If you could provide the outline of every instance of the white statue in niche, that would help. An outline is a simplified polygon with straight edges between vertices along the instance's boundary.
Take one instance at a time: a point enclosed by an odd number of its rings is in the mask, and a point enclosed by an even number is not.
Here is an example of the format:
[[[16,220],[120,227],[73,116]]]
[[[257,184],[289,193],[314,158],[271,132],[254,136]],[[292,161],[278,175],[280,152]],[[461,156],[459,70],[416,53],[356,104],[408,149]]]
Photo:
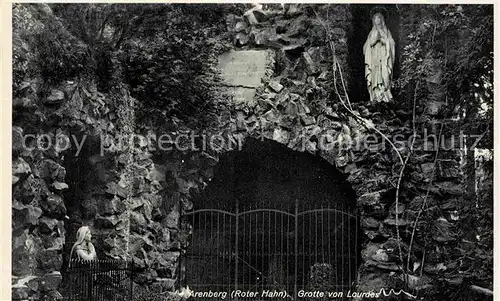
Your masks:
[[[89,226],[83,226],[78,229],[76,236],[76,241],[73,246],[70,253],[70,260],[72,259],[72,255],[74,250],[76,250],[76,254],[78,258],[82,260],[89,261],[96,260],[97,258],[96,252],[94,246],[91,241],[91,232]]]
[[[379,12],[372,15],[372,22],[373,26],[363,47],[365,66],[365,78],[367,82],[367,87],[369,92],[371,102],[388,102],[393,99],[390,91],[395,55],[395,43],[390,32],[386,27],[383,15]]]

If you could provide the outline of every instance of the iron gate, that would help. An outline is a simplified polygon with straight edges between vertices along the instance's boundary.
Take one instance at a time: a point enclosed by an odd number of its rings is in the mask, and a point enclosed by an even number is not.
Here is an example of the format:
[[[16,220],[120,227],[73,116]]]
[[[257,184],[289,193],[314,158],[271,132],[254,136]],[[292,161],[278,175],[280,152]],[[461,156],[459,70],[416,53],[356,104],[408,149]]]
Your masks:
[[[237,203],[234,212],[216,209],[202,209],[184,214],[182,220],[189,227],[192,234],[190,244],[183,258],[183,272],[181,282],[188,285],[195,293],[195,300],[201,300],[225,297],[214,295],[226,292],[225,299],[268,300],[285,298],[295,300],[300,291],[320,290],[346,293],[355,283],[358,260],[358,218],[354,210],[349,210],[338,205],[334,208],[322,208],[301,211],[297,200],[292,212],[273,209],[250,208],[242,212]],[[247,292],[256,292],[253,299],[250,295],[241,295]]]

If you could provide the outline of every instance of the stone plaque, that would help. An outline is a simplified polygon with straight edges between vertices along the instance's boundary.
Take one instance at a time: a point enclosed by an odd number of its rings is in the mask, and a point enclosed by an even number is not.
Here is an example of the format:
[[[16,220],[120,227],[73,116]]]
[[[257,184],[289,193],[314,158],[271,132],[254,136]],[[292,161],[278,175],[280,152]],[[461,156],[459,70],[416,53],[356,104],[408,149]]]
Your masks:
[[[265,76],[267,66],[269,63],[269,58],[270,52],[265,50],[251,50],[237,51],[233,50],[222,54],[219,58],[218,67],[224,80],[225,84],[233,90],[235,104],[244,102],[252,104],[255,93],[255,89],[261,85],[261,79]]]

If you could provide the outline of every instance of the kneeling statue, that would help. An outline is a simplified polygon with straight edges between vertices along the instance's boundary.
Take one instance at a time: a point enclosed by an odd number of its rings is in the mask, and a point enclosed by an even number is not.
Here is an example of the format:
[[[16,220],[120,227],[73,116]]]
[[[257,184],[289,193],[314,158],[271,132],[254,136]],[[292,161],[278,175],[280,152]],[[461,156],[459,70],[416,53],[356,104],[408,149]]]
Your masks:
[[[91,232],[89,226],[83,226],[78,229],[76,236],[76,241],[73,246],[70,253],[70,260],[72,259],[73,251],[76,250],[76,254],[78,258],[82,260],[89,261],[96,260],[97,258],[96,252],[94,246],[91,241]]]

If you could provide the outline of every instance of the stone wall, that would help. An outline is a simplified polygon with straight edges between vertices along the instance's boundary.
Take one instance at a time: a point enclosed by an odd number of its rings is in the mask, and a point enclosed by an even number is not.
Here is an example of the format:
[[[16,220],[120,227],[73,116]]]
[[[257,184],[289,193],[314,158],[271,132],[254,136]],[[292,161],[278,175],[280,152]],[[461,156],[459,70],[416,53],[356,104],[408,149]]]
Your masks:
[[[62,280],[60,271],[63,264],[63,248],[67,238],[65,223],[68,219],[67,200],[65,193],[70,187],[66,182],[67,170],[64,163],[64,154],[69,147],[75,152],[75,145],[71,134],[83,131],[93,136],[99,129],[95,122],[107,109],[107,105],[98,105],[97,93],[91,89],[92,85],[79,80],[61,82],[49,86],[37,72],[15,78],[19,86],[15,89],[12,103],[13,115],[12,144],[12,297],[18,299],[32,297],[39,298],[43,296],[56,299],[61,297],[58,288]],[[28,54],[25,58],[26,66],[37,66],[37,52],[34,45],[30,44],[34,36],[41,33],[48,26],[61,26],[53,17],[49,7],[45,5],[35,7],[15,6],[16,15],[20,16],[13,34],[14,53],[18,56],[20,49]],[[80,93],[94,96],[81,98]]]
[[[77,162],[68,160],[78,151],[75,142],[90,145],[104,131],[114,127],[114,122],[110,121],[108,114],[110,110],[104,95],[97,93],[87,81],[78,79],[73,82],[64,82],[50,89],[48,96],[38,96],[45,94],[35,85],[31,85],[25,95],[23,104],[14,104],[13,147],[13,197],[12,201],[13,217],[13,297],[18,298],[49,296],[53,298],[60,297],[57,289],[61,281],[60,271],[68,257],[71,245],[75,240],[75,231],[82,225],[96,226],[94,220],[97,210],[89,206],[91,201],[104,194],[105,179],[112,177],[115,169],[106,170],[93,167],[91,158],[82,153],[82,157]],[[119,204],[110,198],[100,198],[98,208],[114,206],[113,210],[120,210]],[[113,164],[114,156],[101,160],[101,164]],[[96,244],[101,258],[105,258],[101,244]],[[93,231],[95,239],[100,240],[103,234],[99,231]],[[96,178],[89,187],[84,184],[92,177]],[[101,210],[101,214],[106,214],[107,210]],[[102,178],[98,177],[97,173],[102,173]],[[76,184],[72,174],[76,174]]]
[[[14,297],[25,297],[33,293],[40,294],[58,295],[56,290],[61,280],[60,270],[63,264],[63,245],[68,242],[65,223],[76,218],[66,209],[75,204],[75,200],[68,199],[66,193],[70,188],[66,181],[68,167],[64,159],[64,155],[77,150],[73,138],[81,143],[81,135],[71,135],[84,131],[90,136],[96,135],[102,125],[96,126],[96,114],[101,114],[107,108],[99,106],[89,98],[85,97],[80,98],[80,93],[88,92],[88,86],[79,86],[82,82],[68,82],[52,88],[47,96],[40,97],[36,85],[31,85],[24,96],[24,103],[14,104],[13,147],[13,197],[12,201],[13,217],[13,254]]]
[[[358,290],[363,291],[402,287],[400,247],[406,260],[416,217],[423,206],[428,209],[425,215],[430,224],[418,223],[409,263],[412,269],[425,259],[423,277],[412,277],[423,283],[453,267],[438,265],[445,261],[445,250],[453,245],[454,216],[462,200],[462,176],[458,167],[460,156],[455,151],[441,152],[437,160],[433,149],[417,151],[408,160],[400,187],[398,205],[394,203],[402,163],[395,151],[377,134],[377,141],[367,140],[374,126],[387,136],[408,138],[412,133],[412,100],[399,100],[393,105],[371,104],[366,100],[352,100],[353,115],[343,107],[335,90],[339,89],[343,102],[342,79],[347,86],[349,79],[347,37],[352,32],[349,5],[303,5],[285,5],[266,5],[261,9],[254,8],[241,16],[227,15],[227,27],[233,43],[233,50],[223,55],[219,63],[228,90],[236,92],[230,110],[222,112],[217,123],[204,131],[205,135],[217,134],[232,142],[217,149],[159,152],[151,149],[141,141],[135,141],[132,147],[117,147],[120,135],[128,137],[141,127],[134,122],[134,99],[129,96],[126,88],[119,85],[110,93],[101,94],[90,80],[76,79],[42,87],[40,78],[25,78],[26,88],[13,101],[14,116],[13,139],[13,290],[16,297],[45,294],[57,296],[65,244],[70,247],[76,230],[82,224],[92,225],[98,252],[105,258],[133,259],[138,265],[137,283],[172,290],[181,270],[179,260],[189,243],[190,226],[178,222],[182,213],[193,209],[192,198],[209,184],[219,157],[250,137],[277,141],[291,149],[319,156],[343,173],[355,191],[364,235],[361,239],[363,260],[359,268]],[[22,136],[28,133],[48,133],[77,134],[79,141],[84,133],[92,142],[82,158],[76,159],[67,151],[61,152],[52,147],[27,151],[22,148]],[[415,124],[419,131],[427,129],[429,135],[439,133],[439,122],[444,118],[429,107],[425,110],[419,107]],[[75,166],[87,164],[87,178],[95,180],[89,185],[80,184]],[[114,148],[104,141],[105,155],[95,154],[107,133]],[[424,244],[431,241],[440,249],[423,255]],[[249,80],[237,81],[234,72],[249,72]],[[172,136],[190,133],[190,128],[178,128]],[[330,35],[335,47],[335,54],[325,38]],[[425,141],[419,138],[413,146],[422,147]],[[401,154],[405,160],[409,149],[402,147]],[[334,57],[339,64],[333,67]],[[339,65],[343,75],[340,79]]]
[[[145,274],[149,283],[153,283],[160,267],[170,267],[170,274],[162,274],[171,281],[164,288],[169,289],[182,269],[178,260],[189,244],[190,229],[188,225],[178,223],[179,214],[193,209],[192,198],[210,184],[214,168],[220,155],[241,145],[249,137],[276,141],[292,150],[309,153],[324,159],[343,173],[356,193],[363,235],[360,239],[362,260],[358,272],[358,291],[378,291],[382,288],[406,289],[412,291],[420,289],[432,294],[432,281],[455,267],[447,253],[456,243],[457,212],[464,200],[463,194],[464,184],[460,166],[461,154],[450,145],[458,146],[459,141],[448,136],[438,140],[442,125],[446,130],[448,119],[439,110],[433,107],[431,99],[417,99],[415,109],[412,96],[397,95],[395,104],[375,104],[363,99],[351,100],[352,112],[348,112],[339,100],[348,101],[343,92],[343,86],[349,87],[350,73],[348,65],[348,35],[354,35],[349,5],[269,5],[251,9],[243,15],[228,15],[226,24],[234,48],[221,56],[218,67],[229,91],[235,92],[230,110],[222,112],[217,124],[205,130],[204,135],[218,135],[231,142],[217,149],[182,151],[173,151],[161,155],[153,153],[153,161],[165,175],[163,195],[164,211],[163,228],[168,234],[170,243],[164,247],[144,247],[144,257],[153,258],[157,251],[169,255],[157,266],[146,263]],[[415,132],[419,135],[413,146],[413,153],[409,158],[410,136]],[[145,236],[152,232],[154,223],[141,223]],[[377,132],[372,129],[377,129],[398,146],[400,154]],[[190,129],[180,129],[177,134],[189,133]],[[398,180],[405,160],[403,178]],[[332,37],[334,54],[327,37]],[[427,244],[432,244],[437,247],[431,251]],[[401,37],[409,33],[402,29]],[[339,63],[333,68],[334,59]]]
[[[48,5],[20,5],[15,7],[15,14],[18,18],[14,32],[14,54],[25,56],[25,64],[35,71],[23,73],[17,77],[13,100],[12,195],[12,291],[14,299],[38,298],[60,299],[61,270],[65,268],[77,229],[83,225],[91,226],[94,246],[100,259],[115,259],[134,260],[138,269],[137,281],[143,284],[155,276],[161,279],[176,278],[172,271],[179,247],[169,230],[177,228],[176,214],[163,200],[162,192],[165,175],[161,166],[154,164],[148,151],[140,141],[130,141],[137,128],[134,119],[134,107],[136,100],[129,96],[127,88],[117,82],[109,83],[113,88],[106,92],[100,92],[92,79],[84,76],[55,81],[42,76],[39,69],[40,51],[33,43],[35,37],[49,27],[63,35],[66,42],[72,47],[81,47],[85,52],[85,47],[69,34],[54,15]],[[119,66],[113,66],[115,79],[119,80],[121,71]],[[148,272],[150,266],[157,268]]]
[[[234,111],[222,115],[219,132],[227,138],[242,142],[248,137],[274,140],[293,150],[308,152],[321,157],[343,172],[356,192],[363,233],[361,257],[358,278],[358,290],[379,292],[381,288],[414,290],[431,287],[430,280],[453,266],[444,268],[438,264],[445,259],[446,250],[455,239],[452,230],[454,226],[453,214],[461,200],[459,193],[464,186],[460,172],[460,153],[454,150],[436,152],[438,140],[433,141],[433,135],[439,136],[439,126],[446,119],[430,107],[416,106],[415,129],[419,135],[414,144],[414,152],[406,162],[402,180],[398,182],[403,163],[407,158],[411,144],[409,138],[414,132],[412,121],[413,99],[401,99],[393,105],[373,104],[365,100],[355,100],[351,103],[354,116],[343,107],[335,91],[332,70],[332,53],[324,39],[326,35],[321,18],[326,11],[319,6],[291,5],[282,10],[278,7],[253,8],[242,16],[228,16],[228,29],[233,38],[234,50],[224,55],[219,66],[230,90],[236,91]],[[335,45],[335,54],[344,76],[344,80],[348,80],[346,33],[351,31],[349,20],[349,5],[335,5],[328,25]],[[238,74],[249,66],[254,66],[256,60],[248,57],[267,58],[266,71],[258,70],[254,74],[262,80],[258,87],[235,83],[231,73]],[[424,254],[424,245],[430,241],[438,246],[440,251]],[[399,154],[373,128],[374,126],[393,142],[398,142]],[[212,166],[199,164],[200,174],[211,174]],[[418,269],[424,259],[426,263],[421,276]],[[439,141],[444,146],[452,142],[448,139]],[[209,177],[202,178],[201,183],[209,182]],[[324,12],[319,17],[313,10]],[[401,272],[408,266],[407,275]],[[338,85],[340,73],[336,73]],[[231,65],[225,63],[235,59]],[[193,153],[195,158],[202,155]]]

